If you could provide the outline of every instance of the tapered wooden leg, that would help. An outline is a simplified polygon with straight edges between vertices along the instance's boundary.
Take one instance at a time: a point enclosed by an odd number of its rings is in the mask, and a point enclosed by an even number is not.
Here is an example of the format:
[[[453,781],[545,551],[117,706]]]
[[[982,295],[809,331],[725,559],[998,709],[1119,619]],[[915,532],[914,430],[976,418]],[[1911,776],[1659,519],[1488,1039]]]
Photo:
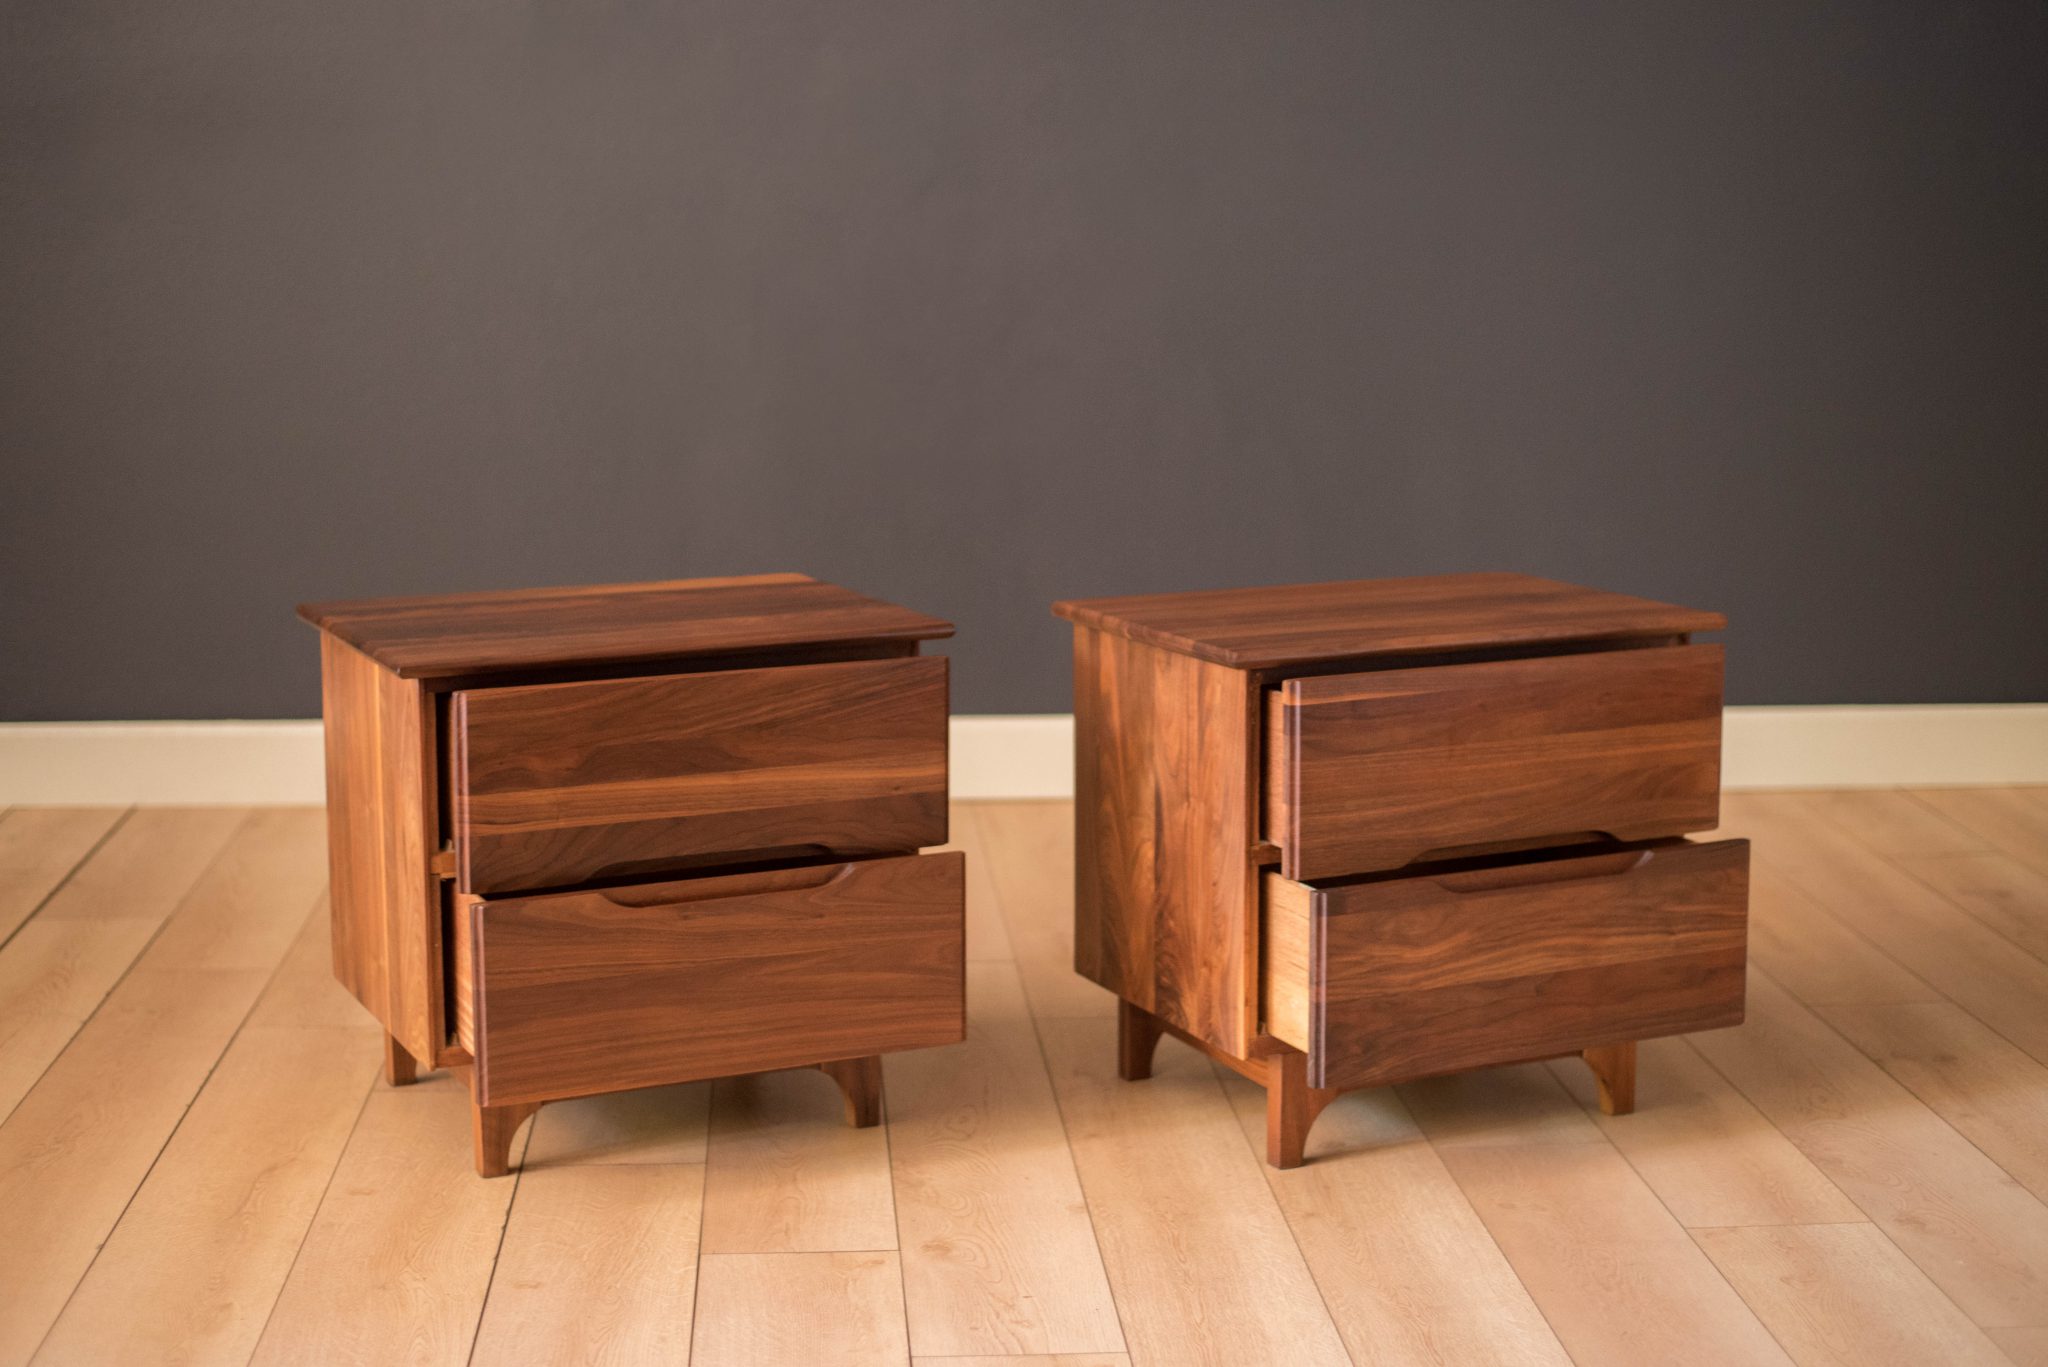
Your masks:
[[[387,1083],[393,1087],[410,1085],[417,1080],[419,1069],[418,1060],[393,1037],[387,1033],[385,1037],[385,1049],[384,1072]]]
[[[1586,1049],[1581,1053],[1597,1081],[1599,1101],[1602,1111],[1609,1115],[1631,1114],[1635,1108],[1636,1042],[1630,1042]]]
[[[1338,1090],[1310,1087],[1306,1081],[1306,1055],[1291,1051],[1271,1056],[1267,1061],[1267,1160],[1272,1167],[1286,1169],[1301,1166],[1307,1135],[1320,1112],[1340,1094]]]
[[[819,1069],[838,1084],[844,1096],[847,1123],[854,1128],[868,1128],[881,1122],[882,1064],[879,1054],[817,1065]]]
[[[1153,1059],[1164,1028],[1159,1019],[1148,1012],[1120,998],[1118,1002],[1118,1070],[1120,1078],[1127,1081],[1143,1080],[1151,1077]]]
[[[509,1149],[521,1124],[541,1108],[542,1101],[495,1106],[472,1105],[475,1164],[479,1176],[487,1178],[506,1176],[509,1172]]]

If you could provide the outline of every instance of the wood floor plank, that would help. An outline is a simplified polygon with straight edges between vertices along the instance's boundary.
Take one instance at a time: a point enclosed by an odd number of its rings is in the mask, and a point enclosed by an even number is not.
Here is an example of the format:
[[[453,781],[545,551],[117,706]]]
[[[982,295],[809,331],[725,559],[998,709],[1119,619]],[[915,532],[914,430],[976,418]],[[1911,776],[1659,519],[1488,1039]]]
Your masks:
[[[1441,1149],[1441,1156],[1578,1367],[1636,1367],[1644,1363],[1675,1364],[1781,1363],[1789,1361],[1760,1322],[1617,1151],[1605,1144],[1467,1144]]]
[[[1008,930],[1009,939],[1034,1018],[1114,1018],[1115,996],[1074,971],[1073,917],[1074,853],[1072,802],[1019,801],[975,804],[975,815],[998,904]]]
[[[1981,1327],[2038,1323],[2048,1311],[2048,1208],[1955,1130],[1764,974],[1751,973],[1746,1024],[1691,1037],[1694,1046]]]
[[[1752,861],[1749,957],[1808,1005],[1946,1001],[1945,996],[1849,926],[1843,923],[1768,863]]]
[[[161,1359],[242,1362],[251,1353],[377,1073],[379,1029],[358,1007],[346,1024],[325,1023],[321,1007],[307,1008],[332,981],[326,964],[327,920],[323,902],[159,1157],[35,1358],[38,1363],[138,1362]],[[297,947],[312,943],[323,952],[316,960]]]
[[[591,1164],[524,1171],[520,1176],[471,1360],[475,1367],[516,1367],[521,1364],[681,1363],[689,1359],[703,1180],[701,1164]]]
[[[1961,908],[1861,843],[1852,832],[1825,819],[1809,794],[1742,794],[1744,806],[1761,814],[1773,829],[1771,838],[1757,844],[1758,858],[1779,868],[1833,914],[2039,1061],[2048,1061],[2048,966],[1981,924]]]
[[[1042,1018],[1040,1033],[1132,1358],[1139,1363],[1231,1364],[1285,1362],[1300,1367],[1349,1363],[1341,1338],[1206,1059],[1171,1040],[1161,1042],[1153,1078],[1136,1084],[1117,1079],[1114,1020]]]
[[[655,1164],[702,1163],[705,1159],[712,1084],[690,1083],[548,1103],[534,1118],[523,1169],[528,1171],[567,1164]]]
[[[10,1238],[0,1242],[0,1284],[9,1290],[9,1314],[0,1315],[0,1363],[24,1361],[42,1339],[244,1020],[326,880],[315,812],[309,833],[305,814],[261,813],[250,817],[182,899],[155,940],[0,1128],[0,1209],[8,1212]],[[239,927],[244,944],[233,953],[214,953],[221,927]]]
[[[2039,788],[1952,788],[1910,790],[1910,797],[1984,838],[1991,846],[2000,849],[2040,873],[2048,873],[2048,789]]]
[[[1487,1144],[1580,1143],[1606,1144],[1605,1137],[1549,1069],[1539,1062],[1479,1070],[1402,1085],[1396,1092],[1429,1140],[1439,1149]]]
[[[372,1090],[252,1358],[258,1364],[462,1364],[470,1352],[516,1180],[477,1178],[472,1165],[468,1093],[451,1077],[441,1074],[405,1088]],[[516,1164],[524,1131],[513,1145]]]
[[[943,848],[965,851],[966,958],[970,961],[991,960],[1009,961],[1014,957],[989,868],[985,842],[976,813],[976,803],[952,803],[949,820],[952,842]]]
[[[1810,798],[1825,817],[1840,826],[1855,828],[1871,844],[1895,856],[1911,857],[1987,851],[1993,847],[1982,835],[1916,799],[1902,789],[1848,789],[1813,793]]]
[[[703,1247],[705,1254],[889,1250],[898,1243],[885,1128],[852,1129],[844,1121],[841,1098],[834,1083],[816,1070],[793,1070],[718,1081],[713,1088],[706,1172]]]
[[[96,847],[127,811],[120,807],[16,808],[0,812],[0,944],[5,942]]]
[[[1802,1367],[1865,1367],[1876,1362],[1895,1367],[2001,1367],[2005,1359],[1994,1345],[1885,1235],[1868,1222],[1826,1225],[1701,1229],[1694,1237],[1736,1289]]]
[[[1821,1017],[2036,1196],[2048,1203],[2048,1070],[1951,1003],[1818,1008]]]
[[[917,1356],[912,1359],[913,1367],[1130,1367],[1130,1358],[1122,1353],[1086,1353],[1080,1354],[981,1355],[960,1357]]]
[[[1549,1065],[1586,1112],[1683,1226],[1810,1224],[1863,1220],[1863,1212],[1682,1038],[1643,1041],[1638,1045],[1637,1110],[1627,1116],[1602,1115],[1591,1071],[1574,1059]]]
[[[898,1260],[894,1252],[830,1253],[704,1255],[700,1264],[692,1367],[899,1367],[909,1361]]]
[[[1265,1169],[1265,1174],[1354,1362],[1376,1364],[1569,1364],[1563,1348],[1436,1152],[1390,1088],[1344,1095],[1322,1114],[1311,1133],[1313,1160],[1294,1170]],[[1218,1072],[1254,1156],[1264,1163],[1265,1091],[1224,1069]]]
[[[2020,1327],[2016,1328],[1992,1328],[1985,1331],[2016,1367],[2048,1367],[2048,1327]]]
[[[1058,1110],[1014,964],[981,961],[968,964],[969,1035],[964,1045],[892,1055],[885,1060],[891,1159],[912,1350],[922,1358],[1001,1353],[1120,1353],[1125,1344]]]
[[[2001,852],[1902,858],[1893,861],[1976,917],[1983,924],[2040,959],[2048,960],[2048,876]]]
[[[0,949],[0,1118],[10,1114],[165,923],[249,814],[235,809],[145,809],[127,819]]]

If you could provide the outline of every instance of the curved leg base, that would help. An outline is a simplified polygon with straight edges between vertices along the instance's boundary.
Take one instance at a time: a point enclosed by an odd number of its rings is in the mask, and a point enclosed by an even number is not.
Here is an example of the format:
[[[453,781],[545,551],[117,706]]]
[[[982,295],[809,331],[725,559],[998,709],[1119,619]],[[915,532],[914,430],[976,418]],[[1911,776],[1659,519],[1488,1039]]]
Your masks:
[[[854,1128],[867,1128],[881,1123],[882,1066],[879,1054],[819,1064],[817,1068],[838,1085],[844,1098],[847,1123]]]
[[[1582,1050],[1582,1056],[1596,1078],[1601,1109],[1607,1115],[1627,1115],[1635,1110],[1636,1042],[1629,1042]]]

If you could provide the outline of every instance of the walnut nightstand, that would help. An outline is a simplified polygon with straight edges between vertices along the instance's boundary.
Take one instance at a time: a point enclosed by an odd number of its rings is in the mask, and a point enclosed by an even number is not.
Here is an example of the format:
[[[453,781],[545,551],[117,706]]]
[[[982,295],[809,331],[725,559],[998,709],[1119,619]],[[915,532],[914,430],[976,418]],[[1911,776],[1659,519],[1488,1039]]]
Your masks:
[[[1632,1108],[1636,1039],[1736,1025],[1744,1014],[1748,844],[1678,838],[1718,825],[1723,649],[1689,638],[1725,626],[1720,615],[1518,575],[1476,574],[1062,602],[1054,610],[1074,622],[1077,791],[1076,969],[1120,996],[1121,1075],[1145,1078],[1160,1033],[1173,1033],[1268,1088],[1268,1161],[1294,1167],[1315,1116],[1338,1092],[1496,1064],[1578,1053],[1591,1065],[1610,1113]]]
[[[420,1066],[463,1068],[473,1097],[478,1173],[503,1175],[517,1125],[547,1100],[755,1071],[816,1065],[840,1084],[855,1126],[879,1120],[881,1053],[959,1041],[964,1035],[963,855],[916,853],[947,839],[947,660],[919,655],[920,642],[952,635],[950,624],[802,576],[785,575],[304,605],[299,614],[321,629],[335,973],[386,1028],[388,1080],[406,1084]]]

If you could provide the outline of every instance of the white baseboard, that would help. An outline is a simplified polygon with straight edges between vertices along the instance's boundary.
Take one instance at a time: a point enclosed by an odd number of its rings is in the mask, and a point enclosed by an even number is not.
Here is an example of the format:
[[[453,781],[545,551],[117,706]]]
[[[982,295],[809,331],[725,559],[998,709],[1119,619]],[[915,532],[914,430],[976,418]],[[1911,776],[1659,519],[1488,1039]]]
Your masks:
[[[315,721],[0,723],[0,805],[133,804],[318,804],[324,800],[320,723]],[[1993,705],[1734,707],[1726,711],[1723,778],[1729,788],[1936,786],[2048,783],[2048,704]],[[1072,717],[1064,715],[955,716],[951,730],[951,786],[957,798],[1062,798],[1072,796]]]

